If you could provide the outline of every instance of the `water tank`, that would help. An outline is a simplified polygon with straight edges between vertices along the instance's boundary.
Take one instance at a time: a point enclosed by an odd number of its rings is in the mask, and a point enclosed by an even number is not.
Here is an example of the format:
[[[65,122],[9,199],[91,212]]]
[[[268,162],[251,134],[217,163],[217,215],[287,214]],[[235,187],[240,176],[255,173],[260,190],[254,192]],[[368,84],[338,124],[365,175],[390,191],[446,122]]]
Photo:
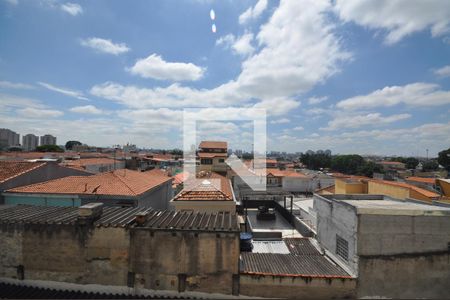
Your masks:
[[[244,233],[240,233],[240,251],[243,252],[251,252],[253,248],[252,241],[252,234],[248,232],[242,232]]]

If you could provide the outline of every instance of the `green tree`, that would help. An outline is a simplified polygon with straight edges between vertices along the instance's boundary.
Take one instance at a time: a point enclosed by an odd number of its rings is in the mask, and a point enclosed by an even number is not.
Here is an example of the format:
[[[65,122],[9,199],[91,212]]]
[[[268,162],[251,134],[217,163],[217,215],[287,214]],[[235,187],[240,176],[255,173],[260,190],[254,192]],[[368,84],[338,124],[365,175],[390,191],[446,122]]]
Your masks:
[[[364,167],[365,162],[364,158],[359,155],[353,154],[351,155],[338,155],[333,157],[331,161],[331,167],[333,170],[347,174],[351,174],[352,175],[357,174],[359,170],[363,167]]]
[[[444,150],[438,153],[438,163],[443,166],[446,170],[450,172],[450,148],[446,150]]]
[[[307,151],[306,153],[302,153],[300,157],[300,161],[310,169],[314,170],[318,170],[322,168],[329,168],[331,165],[331,155],[329,152],[319,151],[318,150],[315,154],[313,151]]]
[[[64,150],[58,146],[56,145],[41,145],[36,148],[36,151],[41,152],[64,152]]]
[[[369,177],[373,177],[373,173],[381,173],[382,171],[382,167],[379,165],[373,162],[369,161],[370,162],[364,162],[362,166],[359,167],[357,171],[357,175],[361,175]]]
[[[437,170],[439,165],[437,161],[433,160],[429,160],[423,163],[423,165],[422,170],[426,172],[431,171],[435,171]]]
[[[78,141],[67,141],[65,145],[65,149],[68,150],[72,150],[73,148],[73,146],[78,145],[82,145],[82,143]]]
[[[406,158],[403,162],[404,162],[407,169],[415,169],[419,163],[419,160],[417,158],[411,157]]]

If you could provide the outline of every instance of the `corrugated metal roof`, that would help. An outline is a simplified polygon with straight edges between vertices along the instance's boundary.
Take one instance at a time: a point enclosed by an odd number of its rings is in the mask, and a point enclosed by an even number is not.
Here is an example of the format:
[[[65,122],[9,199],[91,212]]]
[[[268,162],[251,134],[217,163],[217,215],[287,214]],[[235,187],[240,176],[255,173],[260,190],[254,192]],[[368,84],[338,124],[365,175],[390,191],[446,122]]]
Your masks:
[[[352,278],[344,270],[325,257],[317,255],[298,255],[286,254],[264,253],[250,253],[245,252],[241,253],[242,263],[241,273],[244,274],[288,276],[291,277],[312,277],[335,278]]]
[[[146,214],[146,222],[139,227],[161,230],[189,230],[212,231],[239,231],[239,228],[236,215],[228,212],[209,213],[191,212],[179,212],[164,210],[155,210],[150,208],[140,207],[125,208],[117,207],[104,207],[101,217],[94,222],[94,226],[101,227],[136,227],[135,217],[138,213],[142,213]],[[50,207],[38,206],[21,205],[0,209],[0,224],[9,224],[13,223],[30,224],[41,224],[72,225],[76,224],[78,217],[78,208],[70,207]]]
[[[284,242],[291,253],[297,255],[312,255],[321,256],[322,254],[315,246],[310,238],[286,238],[285,237]]]
[[[98,292],[61,289],[57,288],[49,288],[30,286],[19,284],[6,283],[0,282],[0,298],[3,299],[199,299],[198,297],[181,295],[177,296],[169,295],[165,295],[156,293],[152,295],[140,295],[132,293],[125,294],[107,293],[100,291]]]

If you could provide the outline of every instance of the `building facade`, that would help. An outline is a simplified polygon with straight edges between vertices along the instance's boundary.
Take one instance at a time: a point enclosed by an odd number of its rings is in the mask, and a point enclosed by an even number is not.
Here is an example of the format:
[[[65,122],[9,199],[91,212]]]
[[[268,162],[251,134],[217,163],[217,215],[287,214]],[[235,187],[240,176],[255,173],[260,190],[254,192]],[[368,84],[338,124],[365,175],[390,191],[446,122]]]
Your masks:
[[[0,128],[0,148],[7,148],[20,145],[20,135],[10,129]]]
[[[317,238],[322,247],[334,255],[347,270],[358,278],[357,291],[357,298],[444,298],[448,296],[448,283],[450,279],[450,250],[448,246],[450,239],[450,208],[442,207],[410,201],[400,201],[380,195],[314,195],[314,208],[317,212]]]
[[[39,137],[33,134],[27,134],[22,137],[22,147],[24,151],[33,151],[38,147],[39,143]]]
[[[45,135],[40,137],[40,145],[56,145],[56,137],[53,136],[49,134],[47,134]]]
[[[215,141],[202,141],[199,146],[198,154],[197,154],[200,161],[200,171],[227,172],[228,166],[225,161],[228,155],[227,152],[227,142]]]

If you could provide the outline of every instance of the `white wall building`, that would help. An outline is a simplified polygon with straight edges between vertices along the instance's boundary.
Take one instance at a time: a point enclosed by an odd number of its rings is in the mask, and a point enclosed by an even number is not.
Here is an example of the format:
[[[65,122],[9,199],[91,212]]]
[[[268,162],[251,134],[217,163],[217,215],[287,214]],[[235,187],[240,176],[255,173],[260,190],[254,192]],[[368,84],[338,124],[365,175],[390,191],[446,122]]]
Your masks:
[[[28,151],[34,151],[39,144],[39,137],[33,134],[27,134],[22,137],[22,146],[23,150]]]

